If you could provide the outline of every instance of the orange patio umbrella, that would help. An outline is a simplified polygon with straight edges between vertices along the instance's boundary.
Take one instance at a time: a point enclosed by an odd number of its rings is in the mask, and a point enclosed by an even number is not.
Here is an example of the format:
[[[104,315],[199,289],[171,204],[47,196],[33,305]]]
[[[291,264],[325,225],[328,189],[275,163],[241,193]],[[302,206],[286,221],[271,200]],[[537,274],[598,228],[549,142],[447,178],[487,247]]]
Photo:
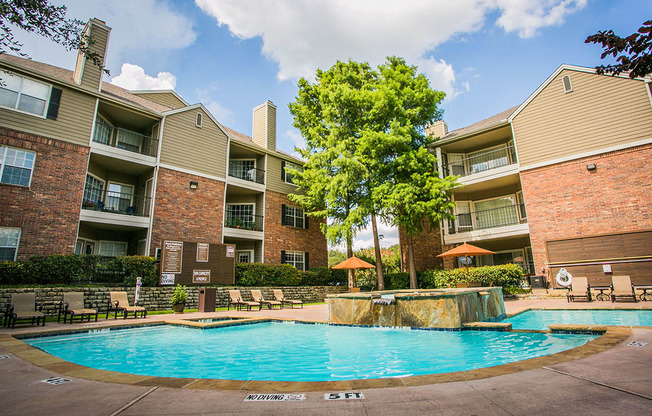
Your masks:
[[[376,266],[362,260],[354,256],[332,267],[334,269],[349,269],[353,270],[353,284],[355,288],[355,269],[364,269],[375,268]]]
[[[495,252],[477,247],[464,242],[463,244],[450,250],[438,255],[437,257],[465,257],[466,275],[468,281],[468,256],[483,255],[496,254]]]

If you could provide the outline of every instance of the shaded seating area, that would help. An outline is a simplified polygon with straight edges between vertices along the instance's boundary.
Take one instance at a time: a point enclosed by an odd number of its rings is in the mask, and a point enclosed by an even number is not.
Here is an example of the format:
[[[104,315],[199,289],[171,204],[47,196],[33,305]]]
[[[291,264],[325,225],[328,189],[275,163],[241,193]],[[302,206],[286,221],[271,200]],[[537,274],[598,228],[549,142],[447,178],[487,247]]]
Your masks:
[[[568,290],[567,297],[567,302],[572,302],[578,299],[581,300],[585,300],[588,302],[592,301],[591,297],[590,288],[587,277],[573,277],[571,282],[571,286]]]
[[[240,311],[244,306],[249,311],[254,307],[258,307],[258,311],[262,309],[262,305],[260,302],[252,301],[244,301],[242,296],[239,290],[229,290],[229,301],[227,305],[227,310],[229,310],[232,305]]]
[[[17,321],[31,321],[31,325],[38,325],[42,322],[41,326],[45,326],[45,314],[42,310],[42,305],[37,305],[35,293],[16,293],[11,296],[11,299],[6,308],[3,326],[14,328]]]
[[[274,296],[275,300],[280,302],[283,304],[287,304],[292,305],[292,308],[294,308],[294,305],[301,305],[301,308],[303,308],[303,301],[299,300],[286,299],[283,294],[282,290],[278,289],[273,289]]]
[[[251,293],[253,299],[258,302],[262,305],[267,305],[268,309],[273,309],[274,306],[278,306],[280,310],[281,308],[282,310],[282,305],[283,305],[281,301],[273,300],[265,300],[260,290],[253,289],[252,288]]]
[[[65,292],[63,295],[63,299],[60,304],[57,322],[60,322],[63,313],[63,322],[65,323],[69,316],[69,323],[72,324],[74,317],[79,317],[79,321],[83,322],[85,318],[90,322],[92,316],[95,315],[95,322],[97,322],[98,317],[98,313],[97,309],[85,308],[85,305],[83,292]]]
[[[635,293],[634,287],[631,281],[630,276],[626,275],[621,276],[613,276],[612,278],[611,301],[614,302],[618,300],[621,300],[637,302],[637,297]]]
[[[111,311],[115,311],[114,318],[116,320],[119,312],[123,313],[123,319],[125,319],[132,313],[134,314],[134,318],[137,318],[139,313],[144,319],[147,315],[147,311],[144,307],[138,306],[131,306],[128,301],[127,292],[109,292],[110,296],[109,303],[107,309],[106,316],[107,320],[110,312]]]

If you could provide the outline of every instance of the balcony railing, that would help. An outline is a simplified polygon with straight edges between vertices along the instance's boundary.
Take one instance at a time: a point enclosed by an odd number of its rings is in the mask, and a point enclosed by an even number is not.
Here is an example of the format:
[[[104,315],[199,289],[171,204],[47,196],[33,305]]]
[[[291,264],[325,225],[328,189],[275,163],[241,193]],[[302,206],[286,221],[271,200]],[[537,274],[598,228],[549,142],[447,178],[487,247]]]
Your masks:
[[[245,163],[241,161],[229,161],[229,176],[256,183],[260,184],[264,184],[265,176],[265,171],[261,169],[252,168],[250,164]]]
[[[232,210],[226,210],[225,227],[232,228],[254,231],[263,231],[263,224],[264,216],[257,215],[253,214],[244,214],[240,212],[236,212]]]
[[[445,175],[453,175],[466,176],[498,168],[512,164],[517,162],[515,151],[513,146],[507,146],[489,151],[459,160],[451,162],[444,166]]]
[[[105,190],[106,189],[86,187],[84,191],[84,200],[82,204],[82,209],[143,217],[148,217],[150,213],[150,205],[151,197],[144,196]]]
[[[519,224],[527,222],[527,218],[524,204],[517,204],[508,206],[466,213],[460,213],[456,214],[456,220],[448,220],[448,234],[454,234],[484,229],[501,227]]]
[[[120,128],[113,127],[103,122],[96,122],[93,138],[94,142],[140,154],[151,156],[156,156],[158,149],[158,139],[151,137],[132,131]]]

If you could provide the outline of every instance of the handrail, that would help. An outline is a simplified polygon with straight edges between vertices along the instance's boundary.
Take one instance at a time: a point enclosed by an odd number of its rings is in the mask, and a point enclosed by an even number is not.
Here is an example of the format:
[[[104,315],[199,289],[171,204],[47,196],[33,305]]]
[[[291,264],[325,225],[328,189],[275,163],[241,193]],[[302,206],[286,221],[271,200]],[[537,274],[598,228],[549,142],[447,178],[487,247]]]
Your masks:
[[[82,204],[82,209],[89,210],[145,217],[149,216],[151,197],[147,196],[112,191],[103,188],[89,187],[84,187],[84,196]]]
[[[490,170],[516,163],[517,160],[514,146],[505,146],[492,150],[474,156],[468,157],[452,162],[450,162],[443,166],[446,175],[454,175],[465,176]]]
[[[134,131],[112,126],[100,121],[95,121],[95,130],[93,136],[93,142],[98,143],[128,151],[149,156],[156,156],[158,149],[158,139]]]
[[[455,220],[448,220],[448,234],[453,234],[481,229],[495,228],[527,222],[527,217],[524,204],[516,204],[507,206],[465,213],[458,213]]]
[[[256,168],[253,168],[241,161],[229,161],[229,176],[235,177],[244,180],[260,184],[264,184],[265,178],[265,170]]]
[[[261,215],[236,213],[235,210],[227,209],[224,224],[225,227],[232,228],[248,230],[253,231],[262,231],[264,222],[264,216]]]

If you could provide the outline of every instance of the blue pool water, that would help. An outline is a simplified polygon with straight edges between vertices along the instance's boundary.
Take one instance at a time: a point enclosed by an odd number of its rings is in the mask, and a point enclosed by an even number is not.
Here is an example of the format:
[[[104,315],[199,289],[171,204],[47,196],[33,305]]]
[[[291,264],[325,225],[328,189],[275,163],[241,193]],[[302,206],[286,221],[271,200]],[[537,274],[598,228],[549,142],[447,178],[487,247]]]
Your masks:
[[[512,322],[512,329],[524,329],[547,330],[550,324],[587,324],[608,325],[631,326],[652,326],[652,310],[546,310],[530,310],[506,319],[502,322]]]
[[[558,352],[582,345],[596,337],[591,335],[567,335],[543,333],[526,333],[463,331],[454,332],[414,330],[395,328],[358,328],[352,327],[270,322],[201,330],[178,326],[158,326],[27,339],[24,341],[62,359],[93,368],[151,376],[250,380],[298,381],[318,381],[383,378],[458,371],[492,366]]]

